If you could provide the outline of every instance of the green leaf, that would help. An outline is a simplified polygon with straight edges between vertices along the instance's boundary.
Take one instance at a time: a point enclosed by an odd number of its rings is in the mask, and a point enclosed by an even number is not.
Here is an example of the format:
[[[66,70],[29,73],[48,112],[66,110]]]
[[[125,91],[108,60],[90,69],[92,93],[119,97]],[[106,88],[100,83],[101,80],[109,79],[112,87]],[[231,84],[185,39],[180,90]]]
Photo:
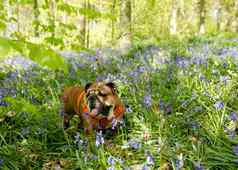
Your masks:
[[[19,40],[12,40],[0,37],[0,58],[3,58],[7,56],[7,55],[10,51],[14,51],[18,52],[34,61],[43,66],[46,66],[52,69],[60,69],[64,71],[64,72],[68,72],[68,69],[63,57],[62,57],[58,54],[52,50],[48,48],[41,45],[31,43]]]
[[[4,22],[0,21],[0,30],[4,30],[6,28],[6,24]]]

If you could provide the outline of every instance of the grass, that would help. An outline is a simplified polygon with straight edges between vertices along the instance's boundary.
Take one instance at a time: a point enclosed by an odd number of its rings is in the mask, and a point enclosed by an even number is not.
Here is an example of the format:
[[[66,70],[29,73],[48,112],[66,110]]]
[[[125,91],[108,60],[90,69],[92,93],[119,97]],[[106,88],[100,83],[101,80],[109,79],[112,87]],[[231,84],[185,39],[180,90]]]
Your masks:
[[[230,118],[230,113],[238,111],[238,84],[238,76],[237,72],[238,64],[238,55],[231,56],[231,53],[221,52],[228,46],[238,50],[237,46],[230,43],[218,44],[218,39],[209,39],[209,43],[201,39],[185,41],[181,44],[173,41],[161,44],[160,48],[151,46],[132,49],[125,57],[110,58],[104,61],[103,59],[96,62],[90,56],[69,61],[69,74],[58,71],[53,71],[43,68],[35,67],[26,71],[15,71],[11,68],[4,68],[0,72],[0,166],[2,170],[13,169],[54,169],[58,168],[65,169],[123,169],[127,168],[134,169],[148,168],[153,169],[164,168],[168,166],[174,169],[210,169],[235,170],[238,166],[238,152],[236,148],[238,141],[236,133],[237,121]],[[120,96],[127,107],[125,122],[125,127],[121,128],[116,136],[103,136],[105,143],[99,146],[95,145],[96,138],[86,138],[80,129],[76,129],[77,117],[74,118],[69,129],[64,132],[62,122],[62,105],[59,98],[64,87],[75,84],[84,85],[88,82],[101,79],[116,82]],[[200,54],[201,61],[196,58]]]

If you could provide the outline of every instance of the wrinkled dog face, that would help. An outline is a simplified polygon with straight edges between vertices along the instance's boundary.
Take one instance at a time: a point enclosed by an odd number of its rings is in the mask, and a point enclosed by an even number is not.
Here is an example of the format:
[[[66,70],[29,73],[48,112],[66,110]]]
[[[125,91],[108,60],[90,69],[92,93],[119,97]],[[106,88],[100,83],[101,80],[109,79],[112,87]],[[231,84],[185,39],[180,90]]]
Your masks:
[[[97,83],[90,83],[85,86],[86,97],[87,103],[91,113],[96,116],[97,115],[105,116],[106,117],[112,114],[116,99],[116,89],[115,84],[111,82],[109,83],[99,82],[95,82]]]

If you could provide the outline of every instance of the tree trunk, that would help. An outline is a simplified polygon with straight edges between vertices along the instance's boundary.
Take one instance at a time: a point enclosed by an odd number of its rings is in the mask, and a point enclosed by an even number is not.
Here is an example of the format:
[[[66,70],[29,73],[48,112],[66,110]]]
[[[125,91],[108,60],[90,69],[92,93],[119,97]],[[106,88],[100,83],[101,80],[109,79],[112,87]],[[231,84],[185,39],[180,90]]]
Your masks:
[[[87,17],[87,22],[86,23],[87,27],[86,25],[87,30],[86,43],[86,47],[89,48],[90,42],[89,43],[90,39],[90,21],[89,17]],[[90,0],[87,0],[87,7],[89,10],[90,6]]]
[[[205,7],[205,0],[200,0],[199,3],[199,32],[200,34],[204,34],[205,32],[205,16],[206,12]]]
[[[80,26],[81,30],[80,29],[81,45],[84,47],[86,47],[86,29],[87,19],[85,15],[84,15]],[[84,0],[83,4],[83,8],[86,9],[87,5],[87,0]]]
[[[113,17],[112,16],[111,23],[111,42],[113,46],[115,42],[115,40],[114,42],[115,32],[115,14],[116,0],[113,0],[112,8],[111,9],[111,13]]]
[[[9,18],[11,18],[12,14],[12,8],[10,7],[9,0],[3,0],[3,5],[6,12],[6,20],[9,22],[6,22],[6,28],[4,29],[3,36],[9,38],[10,38],[11,34],[11,29],[8,28],[12,26],[10,25],[13,23],[10,23]]]
[[[220,0],[218,0],[214,2],[216,6],[216,7],[215,11],[216,9],[215,13],[216,27],[216,31],[219,32],[221,28],[221,13],[222,11],[221,4]]]
[[[51,0],[50,3],[50,12],[51,14],[50,23],[52,27],[51,37],[52,36],[54,39],[55,37],[55,33],[56,23],[55,25],[56,20],[57,8],[56,1],[55,0]]]
[[[177,17],[178,9],[177,5],[178,7],[178,2],[175,0],[172,1],[172,6],[170,20],[170,34],[175,35],[177,32]]]
[[[122,48],[127,48],[131,46],[132,42],[132,7],[131,0],[120,0],[120,33],[119,46]]]
[[[238,32],[238,0],[236,0],[235,2],[235,6],[236,14],[235,12],[236,25],[236,29],[235,27],[237,34]]]
[[[34,8],[33,6],[34,10],[34,33],[37,38],[39,35],[39,19],[38,21],[39,16],[38,1],[39,0],[34,0]]]

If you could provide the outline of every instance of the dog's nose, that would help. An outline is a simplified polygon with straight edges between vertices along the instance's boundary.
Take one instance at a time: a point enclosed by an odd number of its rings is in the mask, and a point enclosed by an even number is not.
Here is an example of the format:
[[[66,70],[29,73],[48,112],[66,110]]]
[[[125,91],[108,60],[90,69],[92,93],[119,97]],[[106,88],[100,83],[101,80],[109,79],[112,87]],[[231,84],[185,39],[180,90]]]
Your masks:
[[[89,100],[95,100],[96,99],[96,95],[94,94],[93,94],[89,96],[88,99]]]

